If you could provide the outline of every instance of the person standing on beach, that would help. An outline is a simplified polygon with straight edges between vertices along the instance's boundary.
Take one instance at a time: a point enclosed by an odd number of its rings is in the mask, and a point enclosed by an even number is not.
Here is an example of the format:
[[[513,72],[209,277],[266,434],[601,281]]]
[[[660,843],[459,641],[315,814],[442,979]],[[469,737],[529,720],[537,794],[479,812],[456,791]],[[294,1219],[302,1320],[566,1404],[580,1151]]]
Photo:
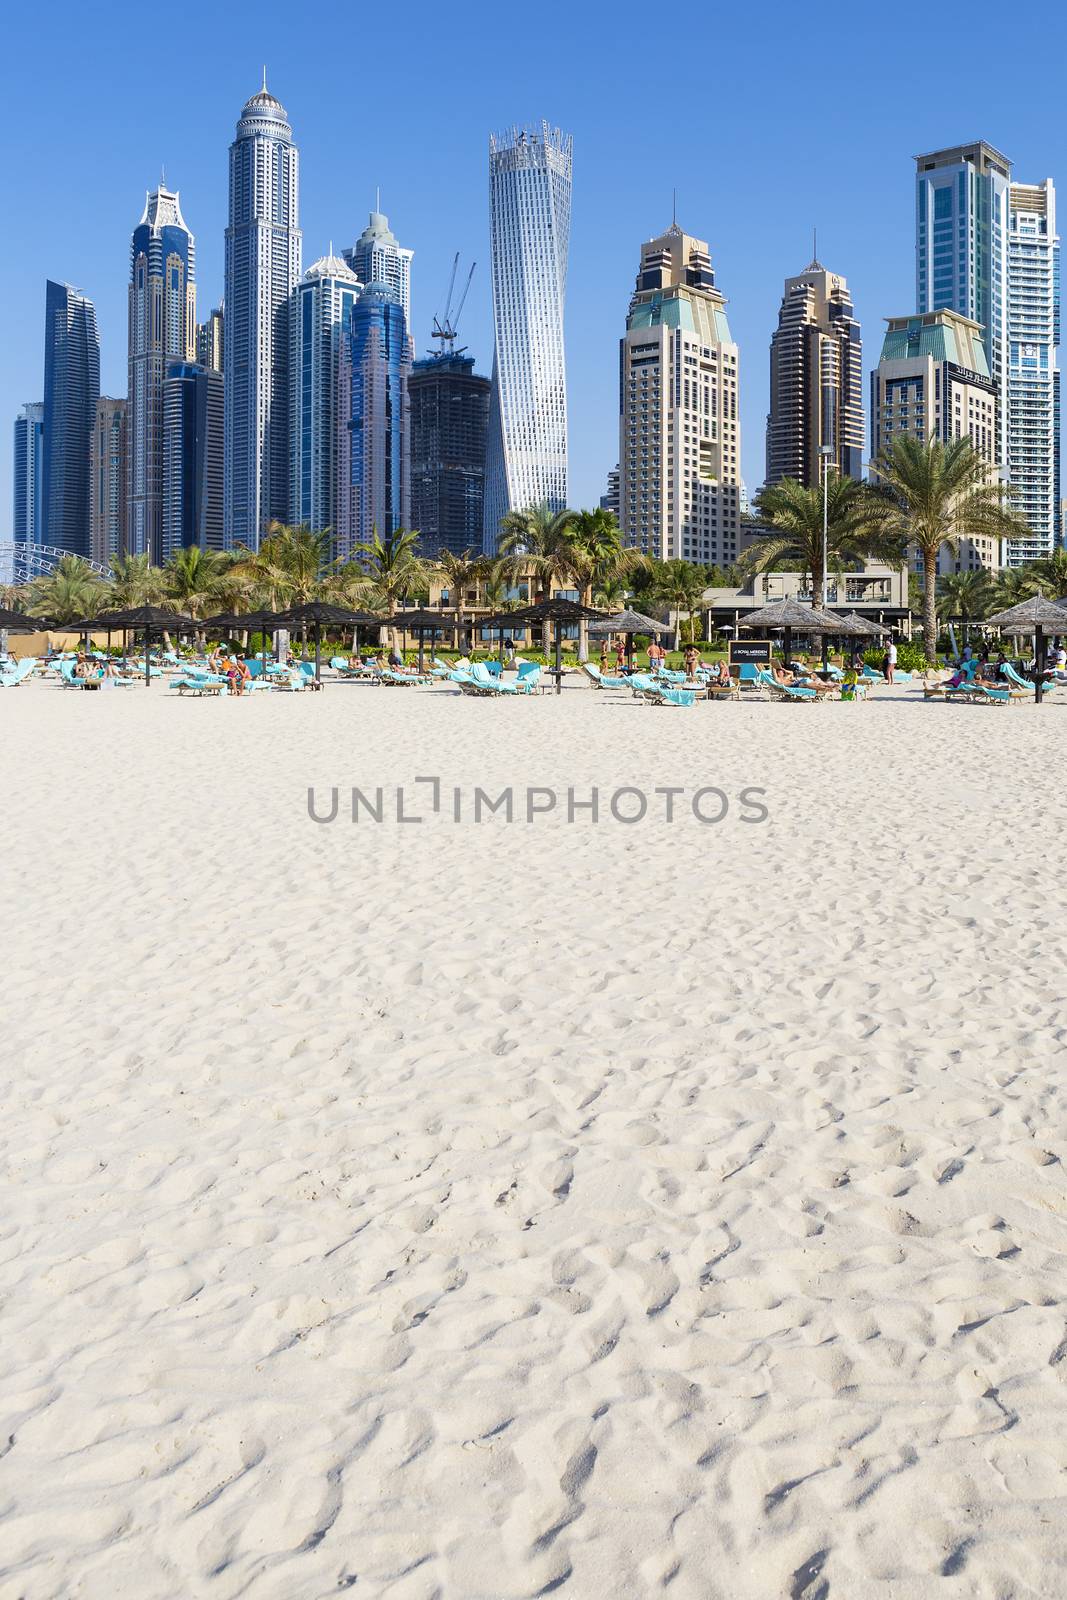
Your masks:
[[[896,664],[897,662],[897,646],[895,641],[891,635],[888,645],[886,655],[886,670],[885,674],[888,683],[893,683]]]
[[[659,670],[665,661],[666,655],[664,648],[657,639],[653,639],[648,648],[648,658],[651,671]]]

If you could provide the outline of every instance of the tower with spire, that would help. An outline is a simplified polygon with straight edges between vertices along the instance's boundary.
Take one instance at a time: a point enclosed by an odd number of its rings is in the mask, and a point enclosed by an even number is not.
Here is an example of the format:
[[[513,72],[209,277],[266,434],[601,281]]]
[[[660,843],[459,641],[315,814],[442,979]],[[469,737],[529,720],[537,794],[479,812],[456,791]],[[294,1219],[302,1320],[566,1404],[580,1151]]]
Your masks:
[[[411,266],[414,250],[401,246],[389,226],[388,217],[380,211],[380,189],[376,194],[376,208],[370,213],[367,227],[352,247],[343,252],[345,262],[361,282],[383,284],[403,308],[407,330],[411,334]]]
[[[798,276],[786,278],[777,327],[771,341],[770,362],[771,399],[766,438],[766,484],[771,485],[789,477],[812,489],[820,486],[825,470],[858,479],[863,476],[864,426],[861,328],[855,317],[846,279],[825,269],[817,255],[817,235],[813,229],[811,262]]]
[[[265,67],[261,87],[243,106],[229,154],[229,214],[225,242],[225,316],[224,532],[227,546],[243,543],[255,549],[272,520],[286,520],[289,506],[290,300],[301,273],[302,239],[299,224],[299,155],[284,106],[269,92]]]
[[[178,191],[170,191],[162,181],[146,195],[143,215],[132,236],[128,320],[128,376],[127,431],[128,488],[126,525],[128,553],[148,556],[156,565],[163,560],[163,388],[169,362],[195,360],[196,338],[195,239],[184,222]]]

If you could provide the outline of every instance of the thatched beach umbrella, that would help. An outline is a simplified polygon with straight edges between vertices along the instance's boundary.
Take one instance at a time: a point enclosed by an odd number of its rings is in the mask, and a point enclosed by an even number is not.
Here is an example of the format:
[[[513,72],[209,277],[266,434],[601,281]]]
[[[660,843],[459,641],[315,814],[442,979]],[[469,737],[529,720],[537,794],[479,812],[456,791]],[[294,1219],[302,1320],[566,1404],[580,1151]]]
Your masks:
[[[192,631],[197,625],[192,618],[154,605],[143,605],[123,610],[102,613],[69,626],[81,632],[106,632],[143,630],[145,638],[145,682],[148,687],[151,683],[149,657],[151,634],[156,633],[171,632],[175,633]]]
[[[824,643],[829,635],[849,635],[858,631],[843,617],[791,598],[775,602],[747,615],[739,624],[740,630],[758,629],[768,632],[782,631],[784,657],[787,662],[791,657],[793,631],[822,636]]]
[[[659,622],[628,608],[620,612],[606,616],[596,622],[590,623],[588,631],[591,636],[608,636],[619,634],[626,636],[628,662],[632,666],[634,636],[640,634],[650,634],[661,636],[671,631],[668,625]]]
[[[379,619],[367,612],[355,611],[320,600],[315,600],[291,608],[278,614],[276,620],[278,625],[288,629],[312,627],[314,631],[315,655],[315,681],[320,682],[321,652],[321,633],[323,627],[351,628],[356,629],[363,625],[378,625]]]
[[[511,625],[521,627],[531,624],[552,624],[555,629],[555,666],[553,670],[556,681],[556,693],[561,693],[562,666],[561,649],[561,627],[576,625],[582,621],[599,622],[605,619],[606,613],[557,596],[519,610],[483,620],[483,625],[493,626],[504,620]]]
[[[1035,703],[1041,703],[1043,696],[1043,675],[1046,663],[1046,635],[1053,637],[1067,635],[1067,607],[1038,595],[985,619],[984,626],[999,628],[1002,632],[1012,634],[1035,634]]]
[[[224,613],[199,621],[195,625],[202,634],[229,635],[236,631],[259,631],[263,636],[261,660],[265,672],[267,655],[266,634],[284,626],[279,613],[264,608],[243,613]]]
[[[427,631],[433,636],[450,630],[441,614],[424,608],[399,613],[386,619],[382,625],[416,634],[418,639],[418,671],[422,672],[424,664],[424,642]]]

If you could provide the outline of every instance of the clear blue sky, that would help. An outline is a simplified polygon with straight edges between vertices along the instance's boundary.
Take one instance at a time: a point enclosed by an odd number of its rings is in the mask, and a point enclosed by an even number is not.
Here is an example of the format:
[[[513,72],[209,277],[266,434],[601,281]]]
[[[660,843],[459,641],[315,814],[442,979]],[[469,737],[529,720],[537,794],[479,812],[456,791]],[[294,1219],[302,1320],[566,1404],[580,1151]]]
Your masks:
[[[76,283],[97,303],[104,393],[126,394],[126,296],[130,233],[163,163],[196,238],[199,314],[221,298],[228,148],[240,109],[267,62],[269,85],[287,107],[301,154],[304,263],[353,240],[365,224],[377,183],[397,237],[412,248],[415,343],[423,353],[456,249],[479,262],[460,331],[485,372],[491,368],[487,203],[488,130],[543,116],[574,134],[574,191],[567,321],[572,505],[595,504],[617,455],[617,349],[642,241],[669,224],[675,185],[681,226],[707,240],[741,358],[743,465],[751,489],[762,481],[768,353],[784,280],[809,261],[814,223],[823,264],[847,277],[863,327],[866,369],[876,363],[883,316],[913,310],[913,154],[982,136],[1011,156],[1020,180],[1062,179],[1060,232],[1067,231],[1067,127],[1057,89],[1066,43],[1062,7],[1042,1],[1014,11],[979,0],[964,10],[905,1],[886,10],[751,4],[729,7],[467,4],[311,8],[292,4],[184,4],[160,11],[125,1],[92,9],[61,0],[46,8],[14,6],[5,25],[3,89],[16,147],[5,164],[0,538],[10,527],[11,422],[20,403],[42,397],[44,279]]]

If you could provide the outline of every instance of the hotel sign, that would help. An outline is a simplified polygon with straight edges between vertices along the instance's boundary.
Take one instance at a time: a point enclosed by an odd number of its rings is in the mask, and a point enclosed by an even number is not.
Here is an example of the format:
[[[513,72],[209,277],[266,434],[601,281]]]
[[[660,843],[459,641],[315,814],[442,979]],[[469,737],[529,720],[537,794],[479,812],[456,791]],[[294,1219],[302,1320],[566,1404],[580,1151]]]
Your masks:
[[[770,640],[750,639],[742,639],[729,641],[729,662],[731,666],[746,664],[760,664],[769,665],[772,658],[772,645]]]

